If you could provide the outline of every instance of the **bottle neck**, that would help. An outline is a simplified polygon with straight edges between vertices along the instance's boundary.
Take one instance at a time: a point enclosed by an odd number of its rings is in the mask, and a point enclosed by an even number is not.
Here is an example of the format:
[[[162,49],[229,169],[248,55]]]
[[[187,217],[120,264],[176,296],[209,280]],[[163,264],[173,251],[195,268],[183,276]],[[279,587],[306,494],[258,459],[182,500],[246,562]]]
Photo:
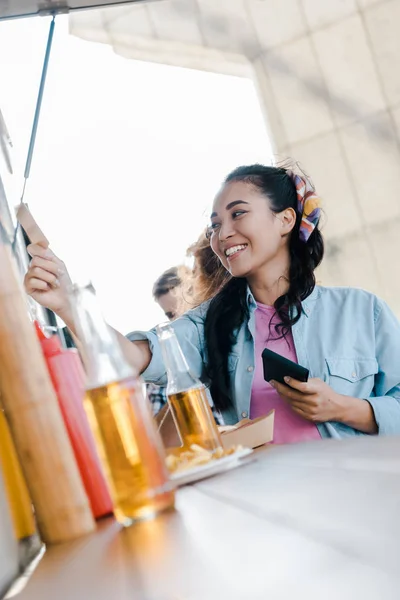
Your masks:
[[[87,376],[87,388],[92,389],[98,387],[136,375],[124,356],[115,333],[107,324],[104,319],[92,285],[82,287],[74,286],[72,293],[72,305],[78,338],[82,345],[82,356]]]
[[[164,363],[167,373],[168,380],[167,391],[168,395],[185,391],[202,385],[200,380],[193,376],[189,368],[173,328],[170,324],[163,324],[156,327],[161,349]]]

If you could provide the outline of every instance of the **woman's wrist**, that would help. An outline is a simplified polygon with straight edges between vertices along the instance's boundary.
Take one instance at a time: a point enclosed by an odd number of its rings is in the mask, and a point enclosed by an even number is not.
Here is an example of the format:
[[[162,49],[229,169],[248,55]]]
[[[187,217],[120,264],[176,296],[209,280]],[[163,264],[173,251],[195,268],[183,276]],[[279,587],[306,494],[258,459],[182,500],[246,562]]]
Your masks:
[[[339,394],[336,394],[335,401],[337,408],[336,421],[342,423],[362,432],[370,434],[374,434],[378,432],[378,427],[375,418],[373,409],[370,403],[366,400]]]
[[[76,335],[75,323],[74,322],[73,312],[70,307],[63,309],[56,312],[57,316],[61,319],[73,335]]]

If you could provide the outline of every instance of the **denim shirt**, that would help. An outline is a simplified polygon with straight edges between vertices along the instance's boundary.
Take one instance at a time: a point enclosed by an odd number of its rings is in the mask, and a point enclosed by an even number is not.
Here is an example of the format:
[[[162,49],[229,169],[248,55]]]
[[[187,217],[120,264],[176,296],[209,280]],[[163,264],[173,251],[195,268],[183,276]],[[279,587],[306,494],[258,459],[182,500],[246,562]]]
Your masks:
[[[351,288],[328,288],[316,286],[312,293],[302,304],[301,319],[291,328],[299,364],[309,369],[311,377],[320,378],[338,393],[367,400],[372,407],[380,434],[400,434],[400,323],[385,303],[377,297],[363,290]],[[228,358],[232,406],[222,413],[225,424],[233,424],[249,415],[252,385],[254,376],[255,318],[256,303],[252,294],[248,289],[249,320],[241,325],[237,333],[236,341]],[[205,373],[206,353],[204,334],[204,323],[209,303],[207,302],[188,312],[172,324],[192,372],[207,384]],[[152,360],[142,375],[146,381],[166,385],[166,374],[155,329],[148,332],[134,332],[126,336],[132,341],[148,339],[152,353]],[[321,436],[339,438],[365,434],[342,423],[327,422],[318,425]]]

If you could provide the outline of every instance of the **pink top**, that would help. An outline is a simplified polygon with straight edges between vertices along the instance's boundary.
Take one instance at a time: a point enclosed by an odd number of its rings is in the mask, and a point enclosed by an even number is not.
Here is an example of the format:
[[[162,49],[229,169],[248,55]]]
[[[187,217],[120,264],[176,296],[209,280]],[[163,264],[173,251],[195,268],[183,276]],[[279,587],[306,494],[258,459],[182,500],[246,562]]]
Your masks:
[[[278,322],[274,308],[257,302],[257,308],[255,313],[256,327],[255,352],[255,371],[251,395],[250,412],[250,418],[254,419],[267,414],[270,410],[275,409],[274,432],[274,444],[281,444],[320,439],[320,434],[316,425],[297,414],[292,410],[288,402],[282,399],[274,388],[264,380],[262,358],[262,351],[267,348],[297,363],[297,356],[291,331],[283,338],[276,333],[274,325]]]

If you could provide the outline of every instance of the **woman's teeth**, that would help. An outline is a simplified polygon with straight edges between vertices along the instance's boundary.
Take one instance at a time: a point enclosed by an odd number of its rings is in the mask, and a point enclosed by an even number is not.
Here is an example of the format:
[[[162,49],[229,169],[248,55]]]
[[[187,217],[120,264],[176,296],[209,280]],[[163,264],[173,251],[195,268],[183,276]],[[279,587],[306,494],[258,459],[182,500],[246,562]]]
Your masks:
[[[231,257],[234,254],[246,248],[247,246],[247,244],[243,244],[245,245],[238,245],[225,250],[225,254],[227,257]]]

